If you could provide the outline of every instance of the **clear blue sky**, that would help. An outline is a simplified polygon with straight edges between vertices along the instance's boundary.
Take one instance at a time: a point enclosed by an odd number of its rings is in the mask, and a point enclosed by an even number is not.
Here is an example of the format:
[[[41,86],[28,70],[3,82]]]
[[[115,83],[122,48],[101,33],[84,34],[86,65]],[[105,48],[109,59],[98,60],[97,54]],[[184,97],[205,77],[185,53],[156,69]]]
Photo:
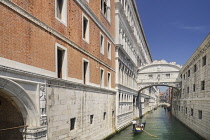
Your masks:
[[[147,41],[149,45],[153,60],[159,60],[164,59],[168,62],[174,61],[183,66],[186,62],[205,38],[210,32],[210,0],[136,0],[136,2],[139,12],[141,20],[146,37]]]

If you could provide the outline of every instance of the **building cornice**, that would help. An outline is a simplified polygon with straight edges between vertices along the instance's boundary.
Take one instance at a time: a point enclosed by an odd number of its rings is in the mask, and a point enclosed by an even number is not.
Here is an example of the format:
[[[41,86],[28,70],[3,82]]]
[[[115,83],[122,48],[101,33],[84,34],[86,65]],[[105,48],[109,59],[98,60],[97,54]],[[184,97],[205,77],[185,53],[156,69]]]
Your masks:
[[[84,1],[85,0],[75,0],[79,5],[90,17],[97,25],[104,33],[109,39],[113,44],[115,42],[113,37],[112,36],[106,28],[102,23],[97,17],[94,13]]]

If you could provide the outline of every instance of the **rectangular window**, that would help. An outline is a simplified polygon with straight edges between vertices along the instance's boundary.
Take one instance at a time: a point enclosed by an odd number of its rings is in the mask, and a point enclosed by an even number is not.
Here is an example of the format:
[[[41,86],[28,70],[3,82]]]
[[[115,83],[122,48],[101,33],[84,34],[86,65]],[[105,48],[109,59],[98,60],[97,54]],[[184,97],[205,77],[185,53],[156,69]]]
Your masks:
[[[166,74],[166,78],[170,78],[170,74]]]
[[[205,66],[206,64],[206,57],[205,55],[202,59],[202,66]]]
[[[89,62],[88,61],[83,59],[83,82],[84,84],[88,84],[89,80]]]
[[[193,116],[193,109],[191,107],[191,116]]]
[[[70,121],[70,130],[73,130],[75,127],[76,118],[71,118]]]
[[[108,84],[107,82],[108,86],[107,84],[108,88],[111,88],[111,73],[108,72]]]
[[[100,86],[103,87],[104,87],[104,71],[101,67],[100,72]]]
[[[198,71],[197,70],[197,65],[195,63],[194,68],[194,72]]]
[[[107,119],[106,118],[106,112],[104,112],[103,116],[103,120]]]
[[[187,106],[185,109],[185,114],[187,114]]]
[[[87,17],[83,14],[82,19],[82,37],[85,41],[89,43],[89,21]]]
[[[104,37],[101,33],[100,35],[100,51],[103,55],[104,53]]]
[[[187,87],[187,93],[189,93],[189,87]]]
[[[57,56],[56,60],[56,64],[57,78],[60,78],[65,79],[67,76],[67,56],[66,51],[67,49],[61,45],[56,43],[55,48],[56,46],[56,58]]]
[[[201,81],[201,90],[205,90],[205,81]]]
[[[193,92],[195,92],[196,88],[195,84],[193,84]]]
[[[153,75],[148,75],[149,79],[153,79]]]
[[[60,21],[66,24],[67,20],[67,0],[55,0],[55,4],[56,8],[55,6],[56,11],[55,9],[56,13],[55,11],[56,15],[56,18]]]
[[[58,78],[62,78],[62,73],[63,59],[64,54],[63,50],[57,49],[57,76]]]
[[[115,112],[113,110],[112,112],[112,118],[116,117],[115,116]]]
[[[188,77],[190,77],[190,70],[188,70]]]
[[[90,124],[93,124],[94,115],[90,115]]]
[[[111,45],[109,41],[107,46],[108,52],[108,59],[112,60],[111,59]]]
[[[110,0],[101,0],[100,8],[101,12],[108,21],[110,22]]]
[[[198,118],[201,119],[202,119],[202,110],[198,110]]]

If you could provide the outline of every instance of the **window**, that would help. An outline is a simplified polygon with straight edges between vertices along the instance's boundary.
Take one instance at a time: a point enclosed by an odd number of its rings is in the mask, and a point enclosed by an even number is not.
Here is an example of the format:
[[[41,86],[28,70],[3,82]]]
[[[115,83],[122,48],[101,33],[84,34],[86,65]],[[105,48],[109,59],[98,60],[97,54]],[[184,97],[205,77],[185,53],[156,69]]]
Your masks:
[[[108,88],[111,88],[111,73],[108,72],[108,83],[107,84]]]
[[[180,105],[179,107],[179,112],[180,110]]]
[[[191,116],[193,116],[193,109],[191,107]]]
[[[196,86],[195,88],[195,84],[193,84],[193,92],[195,92]]]
[[[110,0],[101,0],[101,8],[100,6],[101,12],[108,21],[110,22]]]
[[[75,127],[76,118],[71,118],[70,121],[70,130],[73,130]]]
[[[90,115],[90,124],[93,124],[94,115]]]
[[[83,14],[82,19],[82,37],[88,44],[89,42],[89,21],[87,17]]]
[[[197,70],[197,65],[195,63],[194,68],[194,72],[198,71]]]
[[[202,66],[205,66],[206,64],[206,57],[205,55],[202,59]]]
[[[205,90],[205,81],[201,81],[201,90]]]
[[[104,37],[101,33],[100,35],[100,51],[103,55],[104,53]]]
[[[189,93],[189,87],[187,87],[187,93]]]
[[[55,6],[56,11],[55,9],[56,13],[55,11],[56,14],[56,17],[57,19],[65,24],[66,24],[67,20],[67,0],[55,0],[55,4],[56,8]]]
[[[166,74],[166,78],[170,78],[170,74]]]
[[[116,117],[115,116],[115,112],[113,110],[112,112],[112,118]]]
[[[104,71],[101,67],[100,72],[100,86],[103,87],[104,87]]]
[[[153,79],[153,75],[148,75],[149,79]]]
[[[187,106],[185,109],[185,114],[187,114]]]
[[[109,41],[107,46],[108,52],[108,59],[112,60],[111,59],[111,45]]]
[[[90,75],[89,70],[89,61],[84,59],[83,59],[83,82],[84,84],[88,84],[89,80],[89,73]]]
[[[198,118],[201,119],[202,119],[202,110],[198,110]]]
[[[107,119],[106,118],[106,112],[104,112],[103,116],[103,120]]]
[[[56,43],[56,58],[57,56],[56,62],[56,66],[57,78],[60,78],[65,79],[67,76],[67,56],[66,51],[67,49],[61,45]]]
[[[188,77],[190,77],[190,70],[188,70]]]
[[[185,78],[185,73],[184,76],[184,81],[186,77]]]

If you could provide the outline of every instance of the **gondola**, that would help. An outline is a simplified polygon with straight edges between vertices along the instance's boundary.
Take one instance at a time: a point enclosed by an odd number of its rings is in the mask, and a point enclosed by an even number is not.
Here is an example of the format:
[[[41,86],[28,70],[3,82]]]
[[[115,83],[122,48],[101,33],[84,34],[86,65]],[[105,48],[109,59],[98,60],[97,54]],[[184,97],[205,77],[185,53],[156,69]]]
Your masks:
[[[139,127],[138,126],[141,126],[139,125],[137,126],[136,124],[136,127],[133,129],[131,130],[135,133],[140,133],[144,131]],[[145,129],[146,123],[146,121],[142,123],[143,125],[143,129]]]

